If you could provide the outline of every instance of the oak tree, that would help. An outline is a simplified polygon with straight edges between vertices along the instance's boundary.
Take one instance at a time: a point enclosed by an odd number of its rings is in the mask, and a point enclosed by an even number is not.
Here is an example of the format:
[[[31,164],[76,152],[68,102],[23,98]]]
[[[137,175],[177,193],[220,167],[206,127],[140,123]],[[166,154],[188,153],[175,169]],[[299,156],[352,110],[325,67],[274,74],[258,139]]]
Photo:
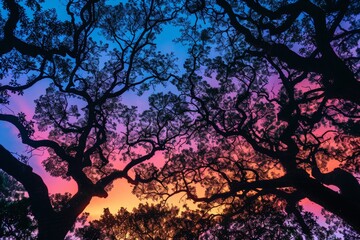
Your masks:
[[[175,127],[176,123],[168,124],[171,119],[161,117],[162,113],[153,115],[139,112],[133,101],[155,84],[167,82],[174,67],[172,54],[158,52],[156,45],[156,36],[162,32],[162,26],[174,19],[180,7],[173,1],[132,1],[117,3],[98,0],[87,0],[59,2],[56,9],[41,1],[26,1],[4,0],[1,5],[0,25],[2,29],[0,37],[0,95],[1,107],[0,120],[11,124],[16,129],[23,144],[32,152],[37,149],[44,151],[42,165],[52,176],[75,181],[77,188],[75,194],[61,198],[62,204],[52,204],[46,184],[40,175],[34,172],[31,166],[35,158],[30,158],[29,164],[19,160],[5,146],[0,146],[0,168],[13,177],[23,185],[28,194],[32,212],[38,224],[38,239],[63,239],[93,197],[106,198],[114,180],[123,178],[133,184],[138,177],[132,169],[136,166],[150,159],[158,152],[172,147],[174,139],[182,134],[182,129]],[[14,102],[23,95],[35,103],[34,109],[28,109],[30,117],[14,106]],[[26,95],[37,85],[42,89],[38,97]]]
[[[178,101],[183,106],[180,113],[191,117],[192,121],[184,123],[183,128],[191,129],[187,146],[170,154],[163,168],[155,170],[152,179],[157,180],[148,185],[138,185],[135,190],[140,195],[168,198],[182,193],[195,202],[206,203],[203,207],[207,209],[237,205],[236,211],[240,211],[253,202],[267,197],[283,203],[283,210],[297,219],[304,233],[310,237],[314,234],[299,207],[302,200],[307,199],[321,206],[325,215],[331,216],[344,226],[343,234],[360,234],[360,223],[358,215],[360,211],[359,158],[359,98],[360,87],[359,76],[359,29],[358,15],[360,8],[358,1],[312,1],[308,0],[292,1],[208,1],[195,1],[187,1],[189,21],[180,23],[184,26],[180,40],[187,46],[189,56],[184,65],[185,72],[174,81],[178,88]]]

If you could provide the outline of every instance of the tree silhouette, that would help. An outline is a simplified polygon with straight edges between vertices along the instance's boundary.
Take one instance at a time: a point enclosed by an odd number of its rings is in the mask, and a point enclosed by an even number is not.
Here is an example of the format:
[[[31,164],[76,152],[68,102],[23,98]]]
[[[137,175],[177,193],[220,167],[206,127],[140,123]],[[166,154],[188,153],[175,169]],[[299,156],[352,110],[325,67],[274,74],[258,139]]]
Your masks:
[[[153,205],[145,204],[141,204],[136,208],[134,208],[130,213],[127,209],[122,208],[115,214],[110,213],[109,209],[105,209],[99,220],[91,221],[88,225],[78,229],[76,235],[82,239],[92,239],[96,238],[103,239],[187,239],[196,239],[208,229],[205,229],[209,226],[208,221],[202,216],[206,214],[196,211],[190,211],[189,209],[181,214],[179,214],[179,208],[159,204]]]
[[[0,120],[12,124],[17,130],[23,144],[31,149],[47,150],[48,154],[41,164],[53,176],[75,181],[78,189],[74,195],[50,196],[43,180],[27,163],[18,159],[8,150],[0,145],[0,168],[20,182],[28,193],[32,212],[38,224],[39,239],[63,239],[93,197],[106,197],[113,181],[122,177],[135,186],[135,193],[156,198],[168,198],[178,193],[185,193],[190,200],[201,203],[201,211],[221,210],[220,227],[211,229],[213,233],[239,237],[243,228],[250,230],[264,217],[280,231],[276,221],[277,217],[296,220],[281,236],[293,236],[292,229],[301,227],[301,232],[309,237],[326,235],[301,208],[300,201],[306,198],[322,206],[324,214],[331,221],[344,222],[344,236],[356,236],[360,231],[360,186],[357,179],[359,172],[359,24],[358,17],[360,5],[357,1],[340,0],[336,1],[307,0],[291,1],[263,1],[187,0],[182,2],[155,0],[130,1],[116,4],[98,0],[68,1],[62,9],[62,18],[57,10],[49,8],[40,0],[25,1],[5,0],[0,3],[4,9],[0,16],[0,25],[3,30],[0,36],[0,101],[1,107]],[[177,66],[174,55],[159,52],[156,47],[156,36],[160,34],[164,25],[175,22],[182,35],[176,40],[188,47],[188,55],[181,74],[176,72]],[[147,109],[140,113],[130,104],[136,92],[139,96],[152,87],[170,80],[177,89],[171,93],[160,92],[150,96]],[[36,97],[33,119],[12,107],[18,96],[26,94],[37,85],[41,85],[45,92]],[[167,159],[163,167],[158,167],[148,162],[158,151],[165,151]],[[264,235],[279,236],[267,227],[264,231],[252,232],[254,236]],[[246,223],[240,218],[228,218],[228,215],[239,216],[247,211],[250,221]],[[139,232],[145,233],[144,225],[138,224]],[[150,212],[151,206],[143,206],[139,208]],[[166,209],[155,209],[161,213],[171,209]],[[272,216],[267,209],[276,209]],[[93,228],[94,233],[103,234]],[[338,166],[330,168],[334,162]]]
[[[279,61],[290,68],[301,72],[318,74],[321,87],[318,91],[323,91],[326,97],[330,99],[345,99],[359,104],[358,93],[360,89],[358,70],[357,43],[359,27],[356,21],[356,17],[359,12],[359,4],[353,1],[338,1],[334,2],[322,1],[300,1],[290,2],[274,1],[268,4],[247,0],[233,6],[230,1],[220,0],[215,2],[222,8],[220,12],[214,12],[215,16],[223,18],[237,33],[241,35],[250,46],[252,55],[262,55]]]
[[[314,235],[299,208],[299,202],[306,198],[319,205],[341,219],[359,233],[360,223],[358,216],[360,209],[360,186],[357,178],[359,173],[359,55],[359,25],[356,21],[360,6],[356,1],[296,1],[292,2],[276,1],[219,1],[189,1],[189,11],[193,19],[185,24],[180,41],[189,46],[189,57],[184,65],[185,73],[174,81],[180,93],[177,101],[182,103],[181,113],[191,117],[192,121],[184,123],[183,128],[191,129],[192,134],[188,136],[189,146],[171,154],[163,168],[155,170],[150,185],[138,185],[135,190],[140,195],[168,198],[178,193],[185,193],[192,201],[205,203],[204,208],[232,205],[237,201],[239,211],[257,199],[267,196],[286,202],[284,209],[291,215],[295,216],[303,230],[309,236]]]
[[[145,204],[141,204],[131,212],[122,208],[115,214],[110,213],[109,209],[106,208],[99,220],[90,221],[89,224],[77,229],[76,236],[82,239],[192,239],[269,239],[271,238],[300,239],[304,233],[302,232],[300,227],[295,219],[288,216],[277,207],[276,209],[269,199],[255,202],[240,214],[238,210],[234,207],[236,203],[226,209],[226,218],[219,218],[214,214],[199,210],[192,210],[185,206],[179,213],[179,208],[160,204],[153,205]],[[310,213],[305,213],[304,217],[314,233],[314,236],[320,239],[337,239],[334,235],[334,230],[328,231],[325,228],[318,225]]]
[[[109,5],[104,1],[94,0],[68,1],[65,6],[59,5],[58,9],[49,8],[40,1],[24,1],[6,0],[1,2],[2,7],[1,24],[2,29],[0,49],[1,62],[0,75],[2,82],[0,87],[2,110],[0,120],[10,123],[18,130],[22,143],[33,149],[48,150],[48,157],[41,163],[52,176],[75,180],[78,191],[72,196],[68,195],[61,199],[62,205],[52,205],[48,190],[43,180],[28,164],[18,160],[10,151],[0,145],[0,168],[20,182],[28,193],[32,212],[38,224],[38,239],[63,239],[78,217],[93,197],[106,197],[114,180],[124,178],[133,183],[139,178],[132,172],[133,167],[153,157],[155,153],[171,147],[174,139],[182,134],[182,129],[167,124],[171,119],[158,116],[138,113],[136,107],[127,106],[120,98],[126,99],[125,94],[131,92],[140,95],[154,84],[161,83],[169,79],[173,66],[173,55],[163,54],[156,50],[155,38],[161,31],[162,26],[176,17],[178,6],[173,1],[133,1]],[[17,110],[9,111],[16,95],[26,94],[36,84],[47,90],[35,100],[34,118],[30,120],[25,114]]]

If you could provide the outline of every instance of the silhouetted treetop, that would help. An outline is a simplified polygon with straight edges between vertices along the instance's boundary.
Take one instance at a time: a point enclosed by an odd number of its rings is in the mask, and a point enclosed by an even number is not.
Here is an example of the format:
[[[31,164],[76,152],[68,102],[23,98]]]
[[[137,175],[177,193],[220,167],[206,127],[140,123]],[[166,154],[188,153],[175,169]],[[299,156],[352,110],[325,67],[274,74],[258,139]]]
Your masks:
[[[153,157],[155,153],[171,147],[175,138],[183,134],[181,129],[172,128],[171,134],[167,124],[173,119],[167,117],[160,119],[157,114],[151,115],[139,113],[136,106],[128,99],[136,95],[141,95],[155,85],[166,82],[175,71],[174,55],[157,51],[156,36],[162,32],[162,26],[174,20],[182,6],[173,1],[129,1],[125,3],[110,4],[106,1],[71,1],[60,3],[57,9],[51,8],[42,1],[14,1],[10,0],[1,2],[5,12],[1,16],[3,32],[0,49],[1,63],[0,70],[2,83],[0,87],[2,109],[0,119],[10,123],[18,129],[22,143],[33,149],[45,149],[49,152],[41,162],[50,175],[76,181],[78,192],[63,199],[67,207],[59,209],[51,204],[47,188],[40,176],[34,173],[31,167],[19,161],[5,148],[0,147],[2,159],[0,167],[23,184],[29,195],[34,216],[39,223],[39,239],[63,239],[79,215],[89,203],[93,196],[106,197],[113,181],[120,178],[126,178],[131,184],[135,182],[133,167]],[[33,96],[35,103],[34,116],[27,116],[16,109],[7,111],[7,103],[11,109],[15,94],[24,95],[36,85],[44,89],[39,96]],[[150,132],[145,126],[156,124]]]
[[[189,12],[192,17],[184,25],[179,41],[188,47],[189,56],[184,65],[185,73],[174,80],[180,92],[179,99],[184,98],[187,103],[180,112],[192,117],[193,121],[185,123],[183,127],[193,130],[188,137],[190,144],[171,154],[163,168],[153,170],[152,178],[157,180],[145,185],[139,185],[134,189],[137,194],[157,198],[161,196],[166,199],[181,192],[194,201],[206,203],[203,207],[209,209],[239,201],[239,210],[263,196],[272,196],[287,203],[288,214],[295,216],[303,230],[310,235],[315,234],[307,229],[307,224],[297,207],[300,201],[307,198],[343,219],[358,232],[360,224],[355,213],[359,211],[358,199],[360,187],[357,177],[359,172],[359,141],[357,130],[359,123],[359,59],[358,54],[359,26],[355,21],[360,4],[350,1],[339,1],[332,3],[325,1],[262,2],[248,1],[205,1],[205,7]],[[323,184],[336,186],[340,191],[333,190]]]
[[[359,91],[359,2],[346,0],[253,1],[199,0],[173,1],[151,0],[116,2],[101,0],[66,1],[54,9],[41,0],[25,1],[5,0],[1,3],[0,28],[0,121],[11,123],[27,151],[44,150],[42,165],[52,176],[75,181],[78,190],[72,195],[50,195],[43,178],[32,170],[33,160],[24,163],[5,147],[0,146],[0,168],[20,182],[28,193],[32,212],[38,223],[39,239],[63,239],[93,197],[107,197],[114,181],[123,178],[135,186],[134,191],[138,196],[167,199],[177,194],[184,194],[189,200],[200,204],[199,211],[208,213],[218,209],[217,228],[212,225],[208,229],[238,237],[236,229],[246,229],[246,233],[262,219],[280,232],[279,219],[287,219],[290,225],[281,234],[270,229],[254,232],[254,236],[297,236],[293,229],[301,229],[301,233],[308,236],[326,236],[336,231],[357,236],[360,230],[359,148]],[[167,219],[178,209],[144,205],[131,214],[125,210],[120,214],[136,217],[137,231],[145,233],[146,223],[162,232],[155,221],[140,217],[141,211],[159,213]],[[326,231],[315,223],[314,218],[300,206],[305,198],[323,207],[323,214],[334,223]],[[162,51],[157,47],[170,31],[181,33],[174,42],[182,48]],[[14,102],[24,96],[32,109],[20,110]],[[164,153],[163,163],[154,158]],[[177,59],[177,55],[185,53],[185,59]],[[193,236],[199,236],[199,230],[195,227]],[[29,96],[38,88],[38,96]],[[241,219],[243,212],[251,220]]]

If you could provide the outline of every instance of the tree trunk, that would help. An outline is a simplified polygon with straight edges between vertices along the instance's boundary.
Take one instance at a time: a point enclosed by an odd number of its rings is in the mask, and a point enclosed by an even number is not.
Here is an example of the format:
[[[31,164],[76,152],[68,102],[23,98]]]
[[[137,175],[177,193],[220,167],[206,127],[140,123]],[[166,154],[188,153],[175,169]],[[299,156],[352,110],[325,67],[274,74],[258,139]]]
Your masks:
[[[318,204],[328,211],[333,213],[342,219],[348,224],[353,227],[356,232],[360,233],[360,219],[359,215],[360,211],[360,203],[354,199],[339,193],[328,188],[318,181],[314,179],[307,177],[300,178],[294,179],[294,186],[306,196],[310,200]]]
[[[0,168],[12,176],[23,185],[28,193],[31,204],[31,209],[34,216],[38,223],[38,239],[41,240],[63,240],[68,232],[75,223],[77,218],[90,202],[95,190],[89,189],[79,189],[77,193],[73,196],[66,206],[59,212],[55,212],[51,204],[47,187],[40,176],[33,172],[31,167],[19,161],[7,150],[0,144]]]
[[[47,239],[56,240],[64,240],[65,237],[70,229],[68,222],[73,222],[69,219],[53,219],[49,222],[44,222],[40,224],[40,222],[39,221],[39,226],[38,231],[39,229],[38,235],[38,239],[41,240],[49,240]]]
[[[76,217],[74,216],[62,214],[60,211],[59,213],[55,213],[50,217],[48,221],[42,220],[44,221],[39,221],[39,225],[38,230],[39,230],[38,237],[39,240],[49,240],[47,239],[56,240],[63,240],[71,228],[75,223],[76,221]]]

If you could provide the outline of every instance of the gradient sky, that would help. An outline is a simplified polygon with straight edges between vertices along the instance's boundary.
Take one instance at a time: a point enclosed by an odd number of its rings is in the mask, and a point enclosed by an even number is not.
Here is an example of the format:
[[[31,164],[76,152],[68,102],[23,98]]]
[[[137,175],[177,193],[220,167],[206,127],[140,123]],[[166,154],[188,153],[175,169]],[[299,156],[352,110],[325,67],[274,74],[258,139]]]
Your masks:
[[[29,164],[37,174],[41,175],[49,190],[50,194],[70,192],[72,194],[76,193],[76,184],[73,180],[69,181],[50,176],[44,169],[41,163],[48,156],[47,151],[43,149],[33,150],[30,155],[29,149],[26,145],[22,144],[20,138],[17,137],[18,133],[17,129],[7,122],[0,121],[0,144],[13,153],[21,154],[26,153],[31,156]],[[131,193],[133,187],[128,184],[126,180],[118,180],[114,182],[114,187],[106,199],[94,197],[84,212],[90,212],[90,219],[98,218],[106,207],[110,208],[111,212],[115,212],[121,207],[125,207],[130,210],[138,205],[141,201]],[[46,80],[36,84],[24,92],[24,96],[13,95],[10,100],[10,104],[5,108],[2,109],[2,113],[15,114],[22,112],[26,114],[28,120],[30,120],[34,114],[35,105],[34,100],[39,96],[45,93],[46,88],[50,82]],[[186,49],[179,44],[172,42],[173,39],[180,36],[178,29],[167,26],[161,34],[157,36],[157,40],[158,50],[167,53],[174,52],[181,66],[186,56]],[[131,92],[126,93],[122,98],[125,104],[136,105],[141,111],[147,107],[147,98],[153,91],[158,92],[171,91],[168,87],[158,86],[156,89],[152,89],[141,97]],[[60,3],[56,8],[58,16],[63,19],[68,17],[65,11],[65,5]],[[46,139],[48,134],[37,131],[35,135],[37,139]],[[45,1],[44,8],[53,8],[53,1]],[[175,205],[179,205],[176,197],[172,201]],[[158,154],[155,158],[162,158]]]
[[[104,208],[109,208],[112,213],[116,213],[119,208],[124,207],[130,210],[138,205],[142,201],[132,194],[132,187],[126,180],[122,179],[114,182],[114,187],[110,192],[108,198],[102,198],[94,197],[91,202],[85,210],[85,211],[90,213],[89,219],[97,219],[102,213]],[[46,158],[47,152],[40,149],[32,152],[32,156],[30,160],[30,164],[33,168],[35,172],[42,176],[49,189],[50,194],[69,192],[73,194],[76,192],[76,185],[74,181],[68,181],[58,178],[50,176],[44,169],[41,164],[41,161]],[[34,87],[25,92],[24,96],[14,96],[8,110],[10,112],[23,112],[29,117],[33,115],[34,107],[33,97],[44,93],[44,88],[42,84],[36,84]],[[22,144],[20,138],[17,137],[18,133],[17,129],[8,123],[0,121],[0,143],[6,148],[11,151],[20,153],[23,151],[28,152],[29,150],[26,146]],[[302,205],[308,210],[313,212],[320,216],[320,208],[317,204],[313,203],[306,199],[302,201]],[[169,203],[174,205],[181,206],[185,203],[183,198],[179,196],[170,199]],[[135,98],[141,101],[139,97],[135,95],[133,96],[129,95],[128,97],[133,104],[141,105],[143,102],[134,102]],[[158,153],[151,161],[161,161],[162,155]],[[47,137],[45,133],[36,133],[38,139]],[[172,44],[167,45],[165,44],[161,47],[166,48],[175,49]],[[330,167],[329,171],[336,167],[335,161]],[[178,49],[178,51],[186,51],[183,49]],[[151,200],[145,200],[148,202],[154,202]]]
[[[104,208],[108,207],[114,214],[121,206],[130,209],[137,206],[142,201],[131,194],[132,188],[125,180],[116,180],[114,186],[107,199],[102,199],[94,197],[84,212],[90,212],[90,219],[97,219],[102,213]],[[45,171],[40,162],[47,157],[46,151],[37,150],[32,153],[30,164],[33,167],[34,171],[42,176],[48,187],[51,194],[69,192],[73,194],[76,192],[76,184],[72,181],[66,181],[59,178],[52,177]],[[12,101],[8,109],[3,109],[3,113],[16,113],[23,112],[27,115],[29,120],[34,113],[34,99],[44,93],[48,82],[44,81],[27,90],[23,96],[12,96]],[[178,29],[169,26],[165,28],[162,34],[157,38],[157,42],[159,50],[165,52],[174,52],[176,57],[179,58],[180,67],[186,57],[187,50],[179,44],[172,42],[172,39],[179,36]],[[6,148],[11,151],[20,153],[24,151],[30,151],[21,142],[17,135],[17,130],[9,124],[4,122],[0,122],[0,143]],[[142,108],[147,106],[145,99],[151,92],[140,98],[136,95],[132,93],[127,93],[123,98],[124,102],[134,104]],[[319,214],[319,206],[305,199],[303,203],[307,210],[312,210]],[[184,204],[183,200],[178,197],[174,197],[169,203],[180,206]],[[36,133],[37,138],[46,138],[45,133]],[[170,89],[161,87],[154,90],[157,91],[169,91]],[[157,155],[155,161],[161,160],[161,156]],[[59,16],[62,13],[61,8],[58,8]],[[51,2],[47,0],[47,5]]]
[[[89,219],[97,219],[103,212],[103,208],[109,208],[111,212],[115,213],[119,208],[124,207],[130,210],[138,206],[140,202],[145,200],[140,200],[136,196],[132,194],[132,187],[125,179],[121,179],[114,182],[114,186],[107,198],[94,197],[91,202],[85,210],[85,211],[90,213]],[[29,163],[33,168],[34,171],[41,176],[48,187],[50,194],[69,192],[75,194],[77,189],[76,184],[73,180],[67,181],[60,178],[50,176],[49,173],[45,171],[41,163],[48,155],[46,150],[42,149],[32,151]],[[34,106],[33,97],[41,95],[44,91],[42,84],[37,84],[22,96],[13,96],[12,100],[7,111],[16,113],[23,112],[27,115],[28,119],[34,114]],[[0,121],[0,144],[1,144],[10,151],[14,153],[29,153],[30,149],[21,143],[21,139],[17,137],[19,131],[9,123]],[[171,199],[169,203],[174,205],[181,206],[184,204],[184,199],[180,199],[180,196]],[[47,138],[47,133],[36,132],[36,139]],[[162,154],[157,154],[151,161],[162,161]],[[132,99],[139,98],[135,94]],[[148,202],[154,202],[150,200],[146,200]],[[137,102],[131,101],[133,104]],[[140,106],[142,102],[138,102]]]

